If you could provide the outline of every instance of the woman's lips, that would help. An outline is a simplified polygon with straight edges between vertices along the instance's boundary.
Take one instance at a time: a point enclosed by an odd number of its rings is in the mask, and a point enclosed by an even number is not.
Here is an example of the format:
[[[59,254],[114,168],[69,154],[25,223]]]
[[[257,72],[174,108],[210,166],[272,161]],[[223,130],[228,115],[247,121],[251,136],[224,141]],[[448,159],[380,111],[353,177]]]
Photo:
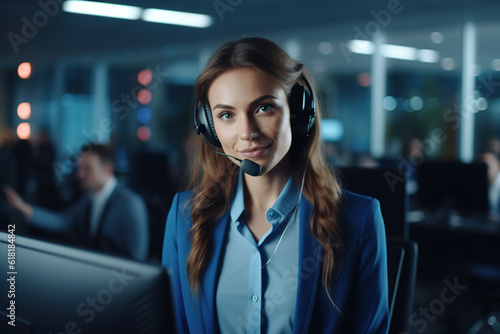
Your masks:
[[[260,146],[252,148],[250,148],[238,151],[243,157],[248,158],[253,158],[258,157],[264,154],[267,149],[268,149],[270,145],[268,146]]]

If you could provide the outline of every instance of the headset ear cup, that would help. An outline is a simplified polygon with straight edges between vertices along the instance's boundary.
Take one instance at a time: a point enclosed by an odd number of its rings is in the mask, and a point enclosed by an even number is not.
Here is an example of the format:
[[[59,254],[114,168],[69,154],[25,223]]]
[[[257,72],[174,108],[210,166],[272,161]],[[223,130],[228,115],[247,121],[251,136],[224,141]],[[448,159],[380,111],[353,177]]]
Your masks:
[[[314,106],[314,101],[311,94],[306,90],[304,88],[305,111],[304,109],[305,123],[306,128],[305,131],[305,137],[309,137],[310,132],[315,120],[316,115],[315,104]]]
[[[310,93],[303,86],[297,83],[293,87],[290,96],[289,104],[291,113],[293,136],[299,138],[309,137],[309,132],[314,122],[315,114],[313,100]]]
[[[222,146],[216,132],[213,120],[213,116],[209,105],[204,103],[203,108],[204,108],[209,127],[208,127],[211,134],[211,138],[213,142],[212,144],[215,146],[220,147]]]
[[[215,131],[212,115],[209,104],[200,104],[197,108],[195,118],[196,116],[195,123],[195,128],[197,128],[200,134],[204,136],[207,141],[212,145],[218,147],[222,147]]]

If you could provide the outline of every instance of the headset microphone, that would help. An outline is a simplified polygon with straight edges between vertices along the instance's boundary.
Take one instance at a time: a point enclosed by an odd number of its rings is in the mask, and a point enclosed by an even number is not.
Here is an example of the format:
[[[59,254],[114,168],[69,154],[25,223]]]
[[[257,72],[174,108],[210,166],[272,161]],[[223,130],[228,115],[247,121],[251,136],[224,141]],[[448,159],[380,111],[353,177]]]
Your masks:
[[[218,151],[211,147],[211,146],[206,140],[204,135],[200,133],[202,138],[210,149],[216,153],[222,155],[232,158],[240,162],[240,167],[241,171],[251,176],[259,176],[261,172],[262,167],[258,164],[251,160],[247,159],[242,160],[231,155],[226,154]]]

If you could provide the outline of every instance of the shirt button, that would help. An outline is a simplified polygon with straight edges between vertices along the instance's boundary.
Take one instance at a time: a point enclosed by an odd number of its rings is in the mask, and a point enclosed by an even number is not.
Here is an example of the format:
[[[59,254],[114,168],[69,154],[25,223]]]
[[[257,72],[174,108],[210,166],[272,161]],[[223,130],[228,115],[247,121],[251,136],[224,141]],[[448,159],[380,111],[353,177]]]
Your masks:
[[[256,249],[254,249],[253,252],[255,255],[258,254],[258,250]]]
[[[270,214],[269,214],[271,218],[273,218],[275,214],[274,215],[274,211],[271,211]]]
[[[254,295],[252,298],[252,301],[256,303],[258,300],[259,299],[258,296]]]

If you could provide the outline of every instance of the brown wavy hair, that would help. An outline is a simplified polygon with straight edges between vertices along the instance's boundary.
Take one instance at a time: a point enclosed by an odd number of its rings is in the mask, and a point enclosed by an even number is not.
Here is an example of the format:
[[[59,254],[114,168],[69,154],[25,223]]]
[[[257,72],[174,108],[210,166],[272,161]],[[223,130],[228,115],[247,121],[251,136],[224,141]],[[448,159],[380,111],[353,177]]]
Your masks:
[[[317,239],[323,248],[322,263],[322,280],[328,296],[330,297],[330,283],[334,274],[340,270],[344,246],[342,242],[340,226],[337,218],[340,205],[341,189],[333,171],[325,162],[320,131],[321,114],[316,97],[316,119],[311,129],[309,138],[297,138],[292,134],[292,142],[291,153],[296,164],[295,181],[300,185],[306,164],[309,159],[305,178],[303,194],[313,205],[312,217],[310,225],[312,235]],[[195,137],[197,153],[192,166],[190,187],[193,191],[191,202],[192,226],[190,230],[191,248],[187,261],[187,273],[192,292],[196,294],[199,289],[206,268],[210,259],[212,250],[212,233],[215,221],[229,209],[239,171],[239,167],[224,156],[219,155],[210,150],[199,135]],[[252,68],[269,73],[278,81],[289,95],[296,82],[302,83],[305,76],[315,92],[314,83],[302,64],[294,60],[276,44],[268,40],[260,38],[244,38],[239,40],[226,43],[215,52],[198,78],[195,87],[199,103],[208,103],[207,99],[208,91],[214,79],[229,69],[242,68]]]

